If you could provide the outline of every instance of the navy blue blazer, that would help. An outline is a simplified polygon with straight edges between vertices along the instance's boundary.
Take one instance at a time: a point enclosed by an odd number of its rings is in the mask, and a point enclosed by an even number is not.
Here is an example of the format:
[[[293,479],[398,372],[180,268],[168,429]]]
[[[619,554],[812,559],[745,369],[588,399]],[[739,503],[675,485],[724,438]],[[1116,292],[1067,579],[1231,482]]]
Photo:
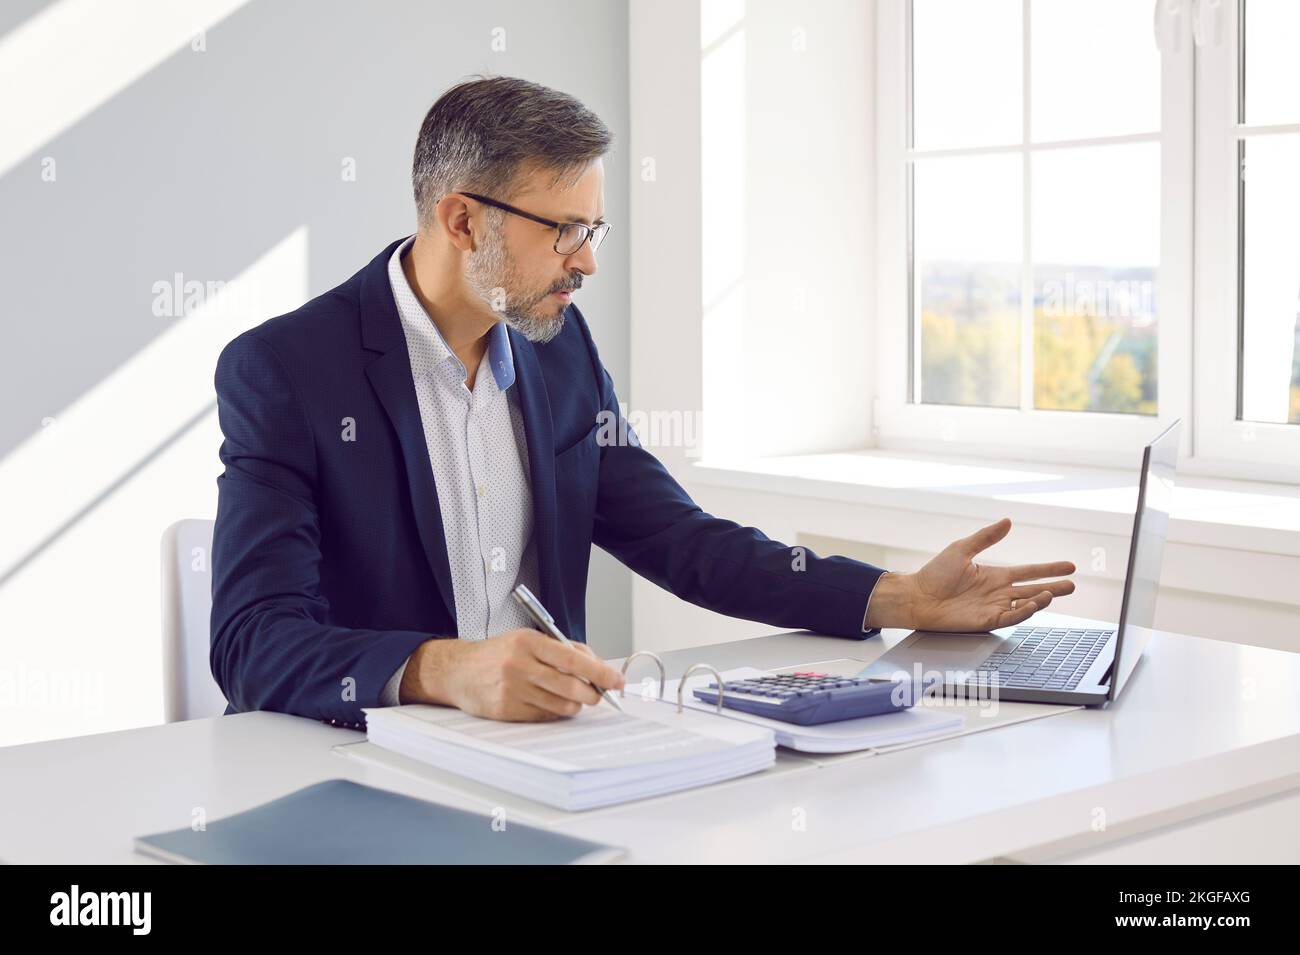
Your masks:
[[[398,239],[342,285],[235,338],[222,350],[215,373],[223,463],[212,553],[211,670],[233,711],[270,710],[359,726],[394,672],[421,642],[458,634],[449,559],[404,336],[386,270]],[[682,599],[720,613],[782,627],[862,639],[864,611],[881,569],[844,557],[798,553],[751,527],[708,515],[626,427],[613,386],[580,310],[571,303],[561,333],[540,345],[509,329],[530,464],[541,600],[570,639],[585,642],[585,591],[592,543]]]

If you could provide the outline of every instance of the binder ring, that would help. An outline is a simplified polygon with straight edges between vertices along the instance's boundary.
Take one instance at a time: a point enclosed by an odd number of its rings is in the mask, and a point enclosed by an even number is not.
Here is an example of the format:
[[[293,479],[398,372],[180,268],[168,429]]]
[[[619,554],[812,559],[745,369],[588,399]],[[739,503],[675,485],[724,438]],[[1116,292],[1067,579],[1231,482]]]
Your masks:
[[[627,657],[622,666],[621,673],[625,676],[631,662],[638,657],[645,656],[654,660],[659,670],[659,700],[663,699],[665,689],[666,673],[664,665],[660,657],[651,651],[638,651]],[[620,698],[626,698],[626,682],[620,693]]]
[[[705,663],[698,663],[693,665],[684,673],[679,682],[677,693],[677,713],[680,714],[683,710],[683,694],[688,677],[697,669],[704,669],[710,671],[716,678],[718,692],[716,706],[717,713],[721,715],[723,696],[723,680],[719,672],[713,667]]]

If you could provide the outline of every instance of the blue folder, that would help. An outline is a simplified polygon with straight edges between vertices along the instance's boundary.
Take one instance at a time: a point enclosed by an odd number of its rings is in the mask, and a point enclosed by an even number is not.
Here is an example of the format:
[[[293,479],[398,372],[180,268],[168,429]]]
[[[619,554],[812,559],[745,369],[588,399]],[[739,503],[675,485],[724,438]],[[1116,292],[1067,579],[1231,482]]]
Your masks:
[[[625,853],[621,849],[518,823],[510,818],[480,815],[345,780],[332,779],[309,786],[249,810],[208,823],[203,830],[185,828],[136,838],[136,851],[178,863],[219,864],[559,864],[613,861]]]

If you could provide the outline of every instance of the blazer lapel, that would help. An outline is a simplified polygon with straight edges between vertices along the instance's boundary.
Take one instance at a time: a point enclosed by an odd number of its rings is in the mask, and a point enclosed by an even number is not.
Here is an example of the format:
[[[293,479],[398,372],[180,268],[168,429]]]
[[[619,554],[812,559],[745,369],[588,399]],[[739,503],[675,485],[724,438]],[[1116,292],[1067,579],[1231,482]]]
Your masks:
[[[534,538],[538,562],[540,592],[537,597],[555,619],[561,630],[568,636],[568,609],[564,601],[562,589],[556,586],[555,576],[558,566],[557,523],[553,425],[546,385],[534,344],[511,327],[509,334],[515,365],[516,381],[526,434],[534,517]]]
[[[455,621],[455,602],[445,535],[405,340],[386,270],[392,254],[405,238],[391,244],[365,268],[360,286],[362,346],[379,354],[366,368],[366,373],[399,438],[422,545],[450,618]],[[534,344],[511,327],[508,331],[514,361],[518,396],[525,426],[534,517],[534,538],[539,572],[539,599],[567,635],[570,620],[562,589],[557,585],[558,553],[553,424],[546,385]]]
[[[455,600],[446,542],[434,478],[412,375],[409,356],[387,273],[387,264],[400,239],[372,261],[363,274],[360,293],[362,344],[366,349],[381,353],[366,368],[366,374],[396,432],[401,447],[420,540],[444,604],[454,625],[456,618]]]

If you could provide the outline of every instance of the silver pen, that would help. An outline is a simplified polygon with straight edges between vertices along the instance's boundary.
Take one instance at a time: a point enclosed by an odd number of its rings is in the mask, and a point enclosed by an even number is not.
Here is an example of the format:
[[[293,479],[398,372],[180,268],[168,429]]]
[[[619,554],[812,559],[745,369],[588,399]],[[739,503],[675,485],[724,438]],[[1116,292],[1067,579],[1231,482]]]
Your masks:
[[[556,626],[553,618],[526,586],[521,583],[516,586],[512,592],[513,597],[534,621],[542,632],[566,645],[573,645]],[[600,695],[620,712],[624,711],[619,704],[606,690],[600,689]],[[591,681],[578,675],[578,678],[591,685]]]

